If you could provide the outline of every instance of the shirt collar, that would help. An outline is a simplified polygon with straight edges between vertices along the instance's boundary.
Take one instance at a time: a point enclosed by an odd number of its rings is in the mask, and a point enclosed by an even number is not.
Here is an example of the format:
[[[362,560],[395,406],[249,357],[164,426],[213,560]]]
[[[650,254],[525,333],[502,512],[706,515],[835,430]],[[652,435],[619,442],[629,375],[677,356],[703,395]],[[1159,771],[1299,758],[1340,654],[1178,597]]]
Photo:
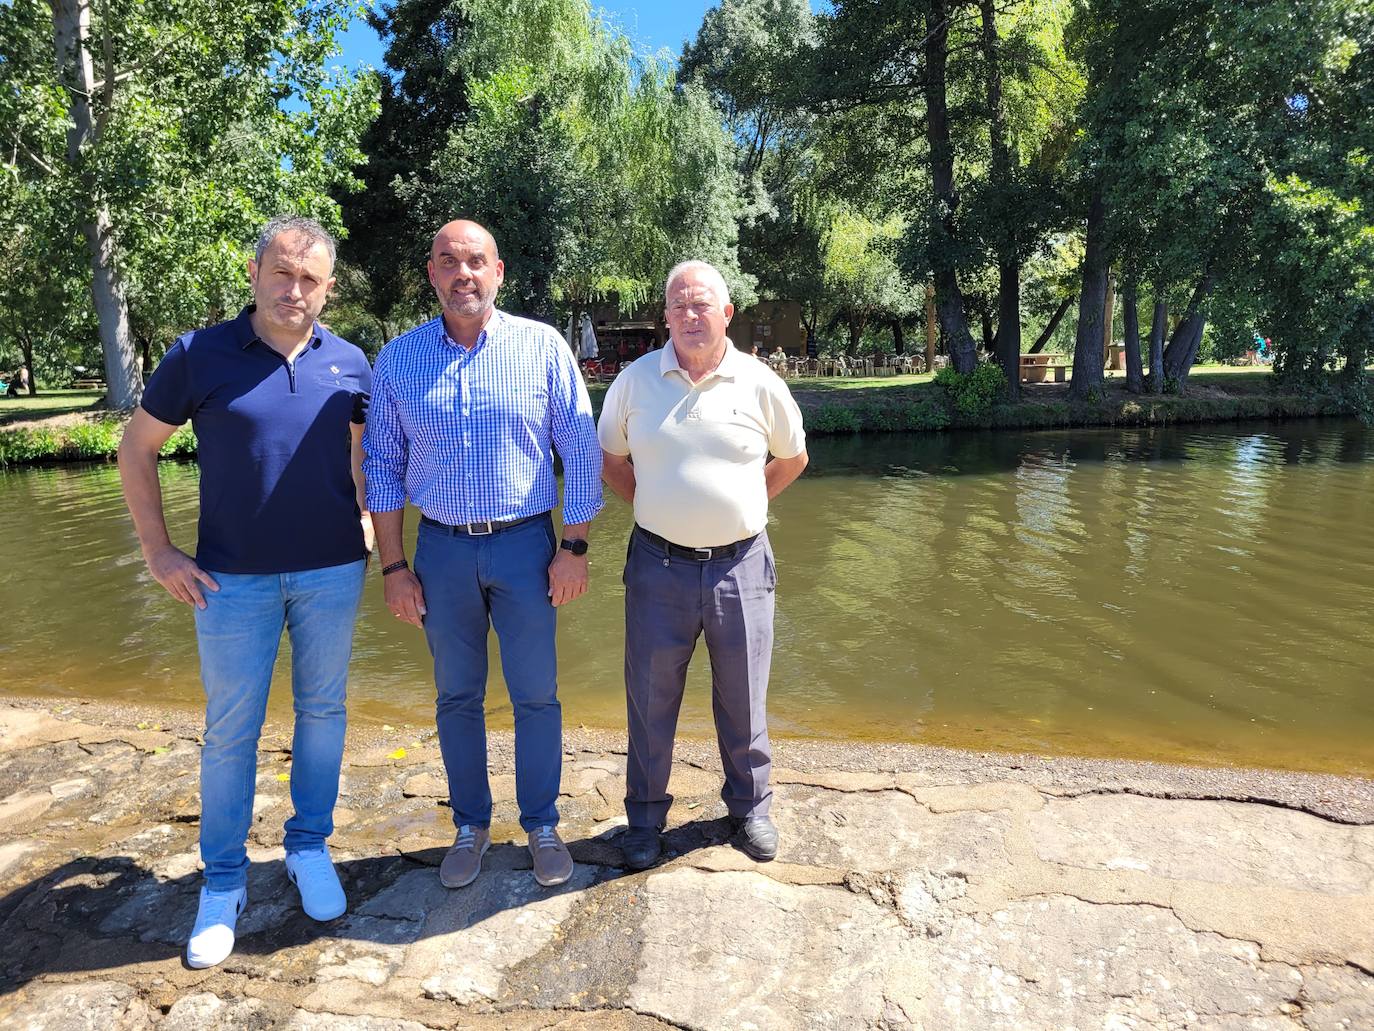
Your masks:
[[[719,364],[698,383],[703,383],[714,377],[732,380],[736,378],[739,368],[738,363],[742,356],[735,348],[731,339],[727,336],[725,352]],[[675,370],[686,372],[679,364],[671,337],[661,350],[660,365],[660,375],[666,375]]]
[[[256,304],[249,304],[243,308],[232,324],[235,337],[241,349],[246,349],[252,344],[260,340],[252,327],[251,316],[256,310]],[[312,327],[312,338],[309,345],[312,349],[320,347],[322,340],[322,328],[316,320]]]
[[[509,317],[499,309],[493,308],[491,316],[483,328],[474,346],[470,351],[455,341],[447,331],[447,326],[441,313],[436,319],[436,324],[443,340],[448,346],[459,349],[469,354],[474,353],[483,346],[485,342],[492,340],[506,324]]]

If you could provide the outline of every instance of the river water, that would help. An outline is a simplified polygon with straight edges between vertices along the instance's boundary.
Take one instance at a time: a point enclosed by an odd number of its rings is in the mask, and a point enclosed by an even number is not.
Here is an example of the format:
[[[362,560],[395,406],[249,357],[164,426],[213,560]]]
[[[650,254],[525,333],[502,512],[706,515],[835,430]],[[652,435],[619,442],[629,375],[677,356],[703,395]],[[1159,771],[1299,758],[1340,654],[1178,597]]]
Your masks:
[[[777,637],[769,722],[775,734],[919,742],[969,748],[1247,765],[1374,775],[1374,432],[1339,420],[1162,430],[870,436],[812,441],[812,468],[773,507],[770,529],[779,566]],[[183,708],[201,705],[191,615],[147,576],[110,465],[0,472],[0,523],[6,530],[0,577],[0,694],[86,697]],[[630,522],[629,508],[612,497],[594,527],[591,592],[560,614],[560,684],[567,725],[623,728],[621,559]],[[353,720],[420,724],[432,718],[433,689],[423,636],[386,613],[374,564],[355,641],[350,710]],[[198,472],[193,465],[164,463],[161,472],[173,540],[193,545]],[[709,674],[703,646],[692,666],[681,729],[695,735],[710,731]],[[493,727],[511,724],[493,641],[489,711]],[[287,649],[284,645],[272,706],[279,716],[289,712]]]

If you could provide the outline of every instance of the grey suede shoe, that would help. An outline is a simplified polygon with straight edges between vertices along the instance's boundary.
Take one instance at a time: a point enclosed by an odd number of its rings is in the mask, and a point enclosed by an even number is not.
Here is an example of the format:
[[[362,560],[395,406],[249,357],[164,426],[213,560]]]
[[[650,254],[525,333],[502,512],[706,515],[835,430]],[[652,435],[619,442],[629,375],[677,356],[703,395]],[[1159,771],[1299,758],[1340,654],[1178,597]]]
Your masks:
[[[440,866],[440,881],[446,888],[460,888],[472,883],[481,872],[482,858],[490,846],[489,828],[464,825],[458,829],[454,844],[447,853]]]
[[[538,827],[528,833],[528,846],[532,857],[534,877],[539,884],[546,887],[556,886],[566,882],[571,876],[574,865],[570,853],[552,826]]]

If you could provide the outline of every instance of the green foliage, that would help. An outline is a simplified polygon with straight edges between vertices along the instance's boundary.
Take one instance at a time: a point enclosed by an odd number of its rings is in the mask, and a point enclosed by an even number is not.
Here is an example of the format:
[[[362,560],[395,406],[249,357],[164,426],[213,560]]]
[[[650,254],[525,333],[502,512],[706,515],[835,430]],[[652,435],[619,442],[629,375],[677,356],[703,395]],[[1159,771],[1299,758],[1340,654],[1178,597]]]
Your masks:
[[[55,459],[59,453],[58,440],[53,431],[45,429],[32,430],[28,429],[0,429],[0,467]]]
[[[395,199],[361,202],[350,209],[350,229],[370,236],[379,215],[400,226],[406,241],[398,251],[411,265],[409,291],[391,285],[377,294],[378,310],[402,296],[426,306],[421,257],[438,225],[458,216],[473,218],[493,230],[506,265],[505,305],[552,320],[556,307],[573,308],[612,298],[627,312],[658,296],[667,271],[683,258],[707,259],[724,272],[738,307],[753,303],[753,279],[741,273],[736,251],[741,204],[729,141],[704,92],[697,87],[676,88],[667,64],[635,55],[627,39],[598,20],[586,0],[519,0],[514,4],[477,0],[460,5],[450,34],[424,47],[409,46],[421,16],[440,17],[435,3],[401,0],[388,9],[382,28],[395,36],[387,58],[400,73],[383,109],[390,133],[375,133],[365,142],[374,161],[397,170],[395,181],[378,185]],[[462,92],[462,102],[443,109],[438,139],[428,126],[412,145],[407,125],[385,112],[405,110],[418,89],[439,82]],[[442,65],[436,67],[433,51],[436,42],[442,49]]]
[[[945,398],[955,419],[965,422],[977,422],[986,418],[997,404],[1005,400],[1007,395],[1007,379],[1000,367],[991,363],[981,363],[968,373],[960,373],[949,367],[939,370],[934,377],[934,382]]]
[[[112,417],[59,428],[0,428],[0,467],[23,464],[76,461],[106,461],[114,459],[124,432],[125,421]],[[160,452],[161,457],[183,459],[194,457],[196,450],[196,440],[189,426],[183,426],[173,433]]]
[[[860,414],[852,407],[837,403],[823,403],[806,421],[808,431],[824,434],[834,434],[860,431],[862,424]]]
[[[360,158],[356,139],[374,112],[375,77],[353,77],[334,68],[335,38],[356,11],[356,0],[250,0],[232,5],[196,0],[149,4],[128,0],[86,5],[91,15],[88,41],[98,87],[89,97],[92,126],[78,154],[67,149],[75,93],[57,79],[53,30],[70,4],[15,0],[0,5],[0,123],[6,127],[0,181],[0,248],[26,248],[23,264],[33,278],[60,277],[35,324],[54,365],[72,363],[64,351],[73,335],[91,339],[91,258],[82,228],[108,220],[108,255],[125,292],[132,334],[151,360],[180,332],[220,319],[247,299],[246,261],[263,222],[282,211],[312,215],[336,230],[342,226],[331,193],[357,187],[351,168]],[[37,309],[11,292],[0,298],[0,313]]]

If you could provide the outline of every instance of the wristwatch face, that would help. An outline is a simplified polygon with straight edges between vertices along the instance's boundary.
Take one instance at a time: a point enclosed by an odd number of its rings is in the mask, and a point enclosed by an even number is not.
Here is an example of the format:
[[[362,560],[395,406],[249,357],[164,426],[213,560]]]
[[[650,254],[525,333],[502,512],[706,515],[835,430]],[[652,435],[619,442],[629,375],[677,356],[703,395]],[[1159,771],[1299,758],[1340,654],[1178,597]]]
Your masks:
[[[584,539],[563,539],[559,547],[569,551],[576,556],[581,556],[586,554],[588,550],[588,541]]]

